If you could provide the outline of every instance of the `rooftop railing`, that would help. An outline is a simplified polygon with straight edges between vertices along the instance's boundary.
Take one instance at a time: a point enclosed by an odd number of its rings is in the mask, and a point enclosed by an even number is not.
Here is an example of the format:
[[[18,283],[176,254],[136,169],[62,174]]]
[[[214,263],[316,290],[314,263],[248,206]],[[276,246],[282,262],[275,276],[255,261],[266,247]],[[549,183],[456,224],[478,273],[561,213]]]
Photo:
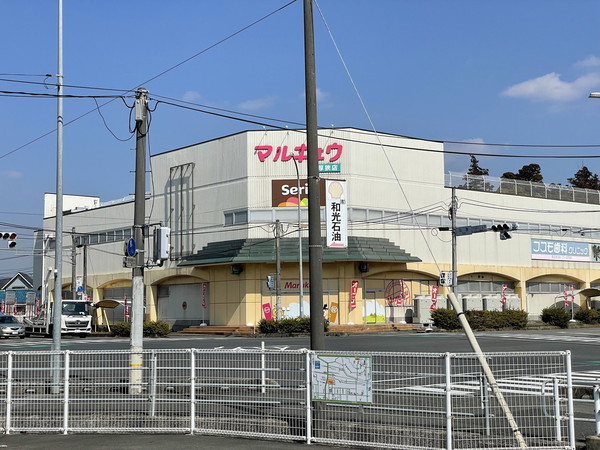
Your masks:
[[[453,187],[460,189],[522,196],[526,197],[541,198],[564,201],[593,204],[600,204],[600,191],[591,189],[578,188],[566,185],[541,183],[497,177],[472,175],[464,173],[458,173],[448,172],[445,177],[445,183],[446,187]]]

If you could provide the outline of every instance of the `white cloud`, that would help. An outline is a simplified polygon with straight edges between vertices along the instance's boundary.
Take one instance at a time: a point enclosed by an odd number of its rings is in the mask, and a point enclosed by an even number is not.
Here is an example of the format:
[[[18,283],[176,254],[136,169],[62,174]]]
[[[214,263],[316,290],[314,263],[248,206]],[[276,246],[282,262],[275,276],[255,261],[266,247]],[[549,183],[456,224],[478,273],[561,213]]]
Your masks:
[[[270,96],[268,97],[260,98],[258,99],[248,100],[241,103],[237,106],[241,109],[255,111],[260,110],[273,106],[275,103],[275,97]]]
[[[11,170],[13,171],[5,171],[4,174],[5,177],[11,179],[17,179],[22,178],[23,174],[22,172]]]
[[[589,56],[583,60],[576,62],[575,65],[577,67],[587,68],[591,68],[600,67],[600,58],[596,56],[592,55]]]
[[[528,80],[510,87],[503,91],[502,95],[510,97],[521,98],[537,101],[549,101],[568,102],[588,95],[590,89],[597,87],[600,83],[600,73],[590,73],[580,77],[572,82],[567,82],[560,79],[560,75],[553,72],[540,77]]]
[[[183,95],[182,100],[188,102],[196,102],[202,99],[202,98],[201,94],[196,91],[186,91]]]
[[[326,99],[330,97],[330,93],[324,91],[319,88],[317,88],[316,91],[316,97],[318,102],[322,102],[326,100]]]

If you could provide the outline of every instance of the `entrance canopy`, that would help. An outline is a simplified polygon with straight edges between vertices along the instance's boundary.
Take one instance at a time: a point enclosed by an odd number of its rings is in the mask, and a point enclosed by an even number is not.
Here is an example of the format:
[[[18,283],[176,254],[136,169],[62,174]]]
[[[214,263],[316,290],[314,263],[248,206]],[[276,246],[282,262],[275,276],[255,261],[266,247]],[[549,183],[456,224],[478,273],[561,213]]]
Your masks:
[[[584,296],[587,297],[595,297],[600,296],[600,289],[594,288],[586,288],[575,292],[575,294],[579,294]]]

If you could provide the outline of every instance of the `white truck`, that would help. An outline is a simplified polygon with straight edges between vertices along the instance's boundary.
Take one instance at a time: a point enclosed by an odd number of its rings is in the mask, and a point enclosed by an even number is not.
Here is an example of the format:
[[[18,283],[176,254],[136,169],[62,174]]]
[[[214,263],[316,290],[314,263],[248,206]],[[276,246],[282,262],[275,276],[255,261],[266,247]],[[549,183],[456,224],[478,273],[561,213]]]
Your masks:
[[[84,338],[92,332],[92,316],[89,310],[91,303],[81,300],[62,300],[61,327],[61,335],[74,335]],[[37,316],[30,318],[25,318],[23,322],[25,326],[25,335],[40,334],[38,335],[52,336],[53,332],[53,323],[52,304],[48,305],[42,305],[41,311]]]

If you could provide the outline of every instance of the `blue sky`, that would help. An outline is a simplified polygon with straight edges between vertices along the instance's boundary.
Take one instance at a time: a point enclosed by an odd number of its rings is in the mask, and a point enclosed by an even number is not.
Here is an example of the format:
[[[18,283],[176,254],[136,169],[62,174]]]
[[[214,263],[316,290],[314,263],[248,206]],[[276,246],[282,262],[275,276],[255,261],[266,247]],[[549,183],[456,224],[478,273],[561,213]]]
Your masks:
[[[600,144],[600,100],[586,98],[591,91],[600,91],[600,2],[593,0],[319,0],[315,12],[319,125],[371,128],[322,18],[321,11],[377,130],[434,140],[511,144],[582,145]],[[226,41],[218,42],[287,4],[288,0],[229,0],[209,1],[105,0],[101,2],[64,0],[64,84],[128,90],[143,84],[154,95],[300,123],[304,122],[303,16],[301,0],[295,2]],[[0,222],[41,228],[43,193],[56,191],[56,136],[51,132],[57,124],[55,99],[1,97],[0,104],[0,184],[5,200],[0,207]],[[117,141],[104,125],[120,138],[128,137],[128,108],[118,99],[101,108],[103,118],[95,111],[64,127],[64,193],[99,196],[103,202],[133,193],[134,141]],[[44,76],[18,76],[56,73],[57,0],[3,0],[1,24],[1,79],[44,82]],[[157,153],[254,127],[247,124],[159,104],[153,115],[150,136],[150,153]],[[535,159],[535,155],[598,155],[599,149],[569,148],[487,147],[453,144],[452,148],[473,152],[523,155],[521,159],[478,157],[494,177],[532,163],[540,163],[545,182],[564,183],[584,164],[594,173],[600,172],[600,160],[579,158],[564,160]],[[31,232],[23,228],[17,253],[0,244],[0,276],[31,268]],[[96,107],[92,99],[65,99],[64,116],[67,123]],[[0,90],[53,93],[50,87],[0,81]],[[447,159],[446,171],[463,172],[468,168],[468,156]],[[115,92],[65,88],[65,94],[111,94]],[[196,54],[192,59],[147,83],[151,79]]]

